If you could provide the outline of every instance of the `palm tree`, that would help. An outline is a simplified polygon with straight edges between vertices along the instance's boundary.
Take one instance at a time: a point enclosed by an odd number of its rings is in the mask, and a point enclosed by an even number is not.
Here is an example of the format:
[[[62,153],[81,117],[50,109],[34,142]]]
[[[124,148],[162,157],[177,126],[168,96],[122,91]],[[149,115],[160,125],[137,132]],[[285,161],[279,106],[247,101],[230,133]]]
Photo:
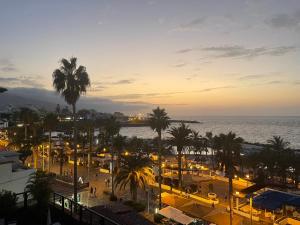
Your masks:
[[[58,124],[58,119],[56,114],[52,113],[49,113],[45,116],[44,121],[44,127],[47,131],[48,129],[49,135],[48,141],[49,143],[48,160],[48,172],[50,172],[50,166],[52,150],[51,136],[53,129],[55,129]]]
[[[148,158],[144,158],[139,155],[130,155],[122,158],[122,166],[117,174],[115,180],[115,184],[117,188],[118,185],[120,189],[125,189],[128,184],[129,184],[130,191],[133,202],[137,200],[137,192],[138,188],[145,189],[146,186],[154,181],[154,177],[153,172],[150,166],[151,166],[151,160]]]
[[[284,140],[282,137],[278,136],[273,136],[273,139],[271,139],[267,140],[267,142],[271,147],[273,150],[280,151],[284,150],[288,147],[290,143]]]
[[[26,187],[26,190],[30,191],[30,192],[33,196],[34,200],[38,201],[37,202],[37,208],[40,209],[45,209],[48,205],[48,201],[52,192],[51,185],[51,183],[52,177],[47,174],[43,171],[37,170],[39,171],[37,171],[31,175]]]
[[[213,133],[211,132],[206,132],[205,138],[207,139],[207,144],[209,148],[210,146],[211,152],[212,155],[211,156],[212,167],[214,170],[214,140]]]
[[[112,184],[112,188],[111,199],[115,199],[114,188],[114,172],[115,174],[114,160],[115,146],[113,146],[113,138],[120,133],[120,124],[117,120],[116,122],[116,118],[112,116],[106,121],[104,126],[105,134],[105,136],[109,139],[105,142],[109,142],[106,144],[110,145],[109,148],[111,152],[111,166],[112,170],[111,172]]]
[[[192,131],[190,130],[188,126],[183,123],[180,123],[182,124],[178,127],[172,127],[168,132],[171,136],[168,141],[172,146],[176,146],[177,151],[178,163],[178,175],[179,185],[179,189],[182,190],[182,151],[183,151],[185,147],[189,146],[191,143],[191,139],[190,135]]]
[[[125,148],[126,144],[126,138],[127,140],[126,136],[123,136],[119,134],[117,134],[113,139],[113,144],[115,151],[116,149],[117,156],[116,171],[119,171],[121,163],[121,156]]]
[[[73,57],[68,60],[63,58],[60,62],[61,62],[61,67],[53,72],[53,85],[56,91],[64,98],[67,103],[72,106],[73,114],[73,135],[74,139],[73,143],[74,149],[74,201],[77,202],[77,143],[77,139],[76,116],[76,104],[82,94],[86,93],[87,88],[90,84],[89,76],[84,66],[77,66],[77,58]]]
[[[24,136],[24,140],[27,141],[28,137],[28,127],[34,124],[34,123],[39,121],[39,116],[36,111],[35,111],[31,109],[26,107],[22,107],[16,114],[15,116],[22,122],[25,129]]]
[[[201,140],[201,136],[198,131],[191,130],[190,139],[191,143],[191,147],[194,153],[198,155],[200,153],[201,156],[202,148]]]
[[[225,167],[225,171],[227,176],[229,179],[229,185],[228,189],[229,195],[230,220],[230,225],[232,225],[233,213],[232,209],[233,197],[232,192],[233,194],[233,185],[232,180],[234,175],[235,167],[237,164],[239,160],[240,156],[241,145],[243,141],[243,139],[239,137],[237,137],[235,133],[231,132],[227,133],[229,134],[220,134],[218,137],[218,142],[220,145],[221,150],[222,148],[220,160],[221,158],[221,168]]]
[[[151,129],[158,133],[158,159],[159,175],[158,179],[159,185],[159,209],[161,209],[161,192],[162,174],[162,170],[161,165],[162,167],[162,161],[161,157],[162,153],[162,131],[166,130],[168,127],[170,123],[170,119],[167,114],[165,110],[166,109],[160,109],[158,106],[155,110],[154,108],[152,112],[150,115],[149,121]]]

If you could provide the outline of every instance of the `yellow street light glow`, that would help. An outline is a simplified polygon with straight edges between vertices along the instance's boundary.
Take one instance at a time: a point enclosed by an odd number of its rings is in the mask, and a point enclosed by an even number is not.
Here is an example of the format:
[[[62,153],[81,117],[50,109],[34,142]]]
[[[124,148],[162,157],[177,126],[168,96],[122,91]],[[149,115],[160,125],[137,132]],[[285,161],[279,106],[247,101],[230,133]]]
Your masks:
[[[81,147],[79,146],[81,145],[77,144],[77,148]]]
[[[69,142],[66,142],[66,145],[69,145]]]
[[[238,195],[240,194],[239,191],[236,191],[235,194]]]
[[[237,178],[237,175],[234,175],[234,178]]]
[[[165,163],[162,163],[162,167],[165,167]]]
[[[246,177],[248,180],[250,176],[249,175],[248,173],[246,176]]]
[[[126,156],[130,155],[129,154],[126,150],[125,155]]]

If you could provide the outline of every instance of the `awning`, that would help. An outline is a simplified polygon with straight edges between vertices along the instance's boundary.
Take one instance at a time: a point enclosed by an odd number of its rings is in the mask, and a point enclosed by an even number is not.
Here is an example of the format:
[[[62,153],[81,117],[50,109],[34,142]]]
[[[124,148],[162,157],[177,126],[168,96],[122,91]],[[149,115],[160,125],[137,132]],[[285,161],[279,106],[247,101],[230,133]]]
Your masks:
[[[167,218],[171,219],[181,224],[186,225],[187,225],[193,222],[194,220],[194,219],[182,213],[183,212],[179,210],[170,206],[167,207],[162,209],[158,212],[158,213],[163,216]]]

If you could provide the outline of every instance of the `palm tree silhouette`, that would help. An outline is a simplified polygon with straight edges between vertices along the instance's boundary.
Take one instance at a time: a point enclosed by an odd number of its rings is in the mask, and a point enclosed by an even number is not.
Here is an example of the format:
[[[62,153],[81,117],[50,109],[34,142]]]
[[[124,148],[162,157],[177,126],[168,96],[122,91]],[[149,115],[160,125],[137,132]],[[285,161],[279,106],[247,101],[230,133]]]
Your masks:
[[[115,199],[114,186],[114,175],[115,171],[114,162],[115,148],[113,140],[115,136],[119,134],[120,130],[120,124],[117,120],[116,122],[116,118],[112,116],[106,121],[104,126],[105,134],[105,135],[108,139],[106,142],[111,146],[109,147],[111,154],[111,168],[112,188],[111,199]]]
[[[182,124],[178,127],[172,127],[168,132],[171,136],[168,140],[168,141],[172,146],[176,146],[177,150],[178,158],[178,175],[179,185],[179,189],[182,190],[182,152],[187,145],[188,147],[191,143],[191,139],[190,135],[192,131],[191,130],[188,126],[183,123],[180,123]]]
[[[168,127],[170,123],[170,119],[167,114],[165,110],[166,109],[160,109],[158,106],[155,110],[154,108],[152,112],[150,115],[149,121],[151,129],[157,132],[158,134],[158,159],[159,175],[158,179],[159,185],[159,207],[161,210],[161,192],[162,174],[162,167],[161,169],[162,163],[161,157],[162,151],[162,131],[166,130]]]
[[[288,147],[290,143],[284,140],[282,137],[278,136],[273,136],[273,139],[271,139],[267,140],[267,142],[271,147],[273,150],[280,151],[284,150]]]
[[[48,140],[49,144],[48,159],[48,172],[50,172],[50,166],[52,150],[52,146],[51,137],[53,129],[55,129],[59,122],[56,114],[52,113],[48,113],[45,117],[43,123],[44,123],[44,127],[47,131],[48,129],[49,135]]]
[[[90,81],[89,76],[84,66],[77,66],[77,58],[71,56],[70,60],[65,59],[61,59],[60,64],[61,62],[61,67],[53,72],[53,85],[56,91],[64,98],[67,103],[72,106],[73,114],[73,135],[74,139],[73,143],[74,149],[74,201],[77,202],[77,143],[77,139],[76,116],[76,104],[82,94],[85,94],[88,86],[90,86]]]
[[[130,155],[122,158],[122,166],[120,170],[116,176],[115,180],[116,188],[118,185],[120,189],[125,189],[125,187],[129,184],[131,196],[133,201],[137,201],[137,192],[138,188],[140,188],[145,189],[145,188],[148,184],[152,183],[154,179],[153,172],[151,168],[151,160],[148,159],[150,158],[145,158],[139,155]]]
[[[243,139],[241,138],[236,136],[236,134],[232,132],[227,133],[229,134],[220,134],[217,138],[217,142],[219,143],[221,151],[219,151],[220,157],[221,168],[223,169],[225,167],[226,174],[229,179],[229,185],[228,189],[229,197],[230,219],[230,225],[232,225],[233,215],[232,207],[233,199],[233,178],[235,169],[235,165],[237,165],[240,157],[241,143],[242,145]]]

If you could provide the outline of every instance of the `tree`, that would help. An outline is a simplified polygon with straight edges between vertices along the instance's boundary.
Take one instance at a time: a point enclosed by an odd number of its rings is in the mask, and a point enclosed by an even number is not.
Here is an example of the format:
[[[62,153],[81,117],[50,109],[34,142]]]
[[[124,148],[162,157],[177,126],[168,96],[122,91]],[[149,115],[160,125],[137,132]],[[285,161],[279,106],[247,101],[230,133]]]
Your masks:
[[[44,127],[47,131],[48,129],[49,135],[48,141],[49,143],[48,160],[48,172],[50,172],[50,166],[52,151],[52,147],[51,136],[53,129],[55,129],[59,122],[56,114],[52,113],[48,113],[45,117],[43,123],[44,121]]]
[[[31,175],[26,187],[26,190],[30,192],[33,196],[33,197],[37,202],[37,208],[39,209],[43,209],[47,208],[48,204],[48,201],[52,192],[51,185],[51,183],[52,177],[43,171],[37,170],[39,171],[37,171]]]
[[[215,164],[214,160],[215,162],[214,155],[215,155],[214,150],[214,140],[213,133],[211,132],[206,132],[205,139],[206,137],[208,147],[210,147],[212,155],[211,156],[212,167],[214,170],[214,162]]]
[[[179,189],[182,190],[182,151],[183,151],[185,147],[189,146],[191,143],[191,139],[190,135],[192,131],[191,130],[188,126],[183,123],[180,123],[182,124],[178,127],[172,127],[168,132],[171,136],[168,141],[171,145],[176,147],[177,152],[178,164],[178,175],[179,185]]]
[[[233,185],[232,181],[234,174],[235,170],[235,166],[238,165],[239,160],[240,156],[241,144],[243,143],[243,139],[239,137],[237,137],[235,133],[231,132],[227,133],[229,134],[220,134],[217,138],[220,145],[219,147],[222,149],[219,153],[220,155],[220,160],[222,170],[225,166],[225,170],[226,174],[229,179],[229,185],[228,189],[229,195],[230,220],[230,224],[232,225],[233,213],[232,209],[233,197]]]
[[[117,188],[118,185],[120,189],[125,189],[127,185],[129,185],[131,196],[133,201],[137,201],[137,192],[138,188],[145,189],[146,186],[154,181],[154,177],[153,172],[150,166],[151,166],[151,160],[148,158],[144,158],[139,155],[128,155],[130,156],[123,157],[122,160],[122,166],[117,174],[115,180],[115,184]]]
[[[191,146],[192,149],[195,155],[196,153],[198,156],[199,152],[201,157],[202,149],[201,136],[198,131],[191,130],[190,138]]]
[[[282,137],[278,136],[273,136],[273,138],[268,140],[267,141],[267,142],[273,150],[280,151],[284,150],[288,147],[290,143],[284,140]]]
[[[82,94],[85,94],[88,86],[90,86],[90,79],[85,67],[81,65],[77,67],[77,58],[73,57],[68,60],[63,58],[60,62],[61,63],[61,67],[53,72],[53,85],[56,91],[64,98],[67,103],[72,106],[73,122],[73,135],[74,141],[73,139],[74,153],[74,201],[77,202],[77,188],[78,184],[77,179],[77,139],[76,116],[76,104]]]
[[[119,134],[117,134],[113,139],[113,144],[114,148],[116,151],[117,156],[116,171],[119,171],[121,163],[121,157],[126,145],[126,136],[123,136]]]
[[[155,110],[154,108],[152,112],[150,115],[149,121],[151,129],[158,133],[158,164],[159,174],[158,178],[159,186],[159,207],[161,210],[161,192],[162,174],[162,158],[161,160],[162,152],[162,131],[166,130],[169,127],[170,121],[169,122],[170,119],[167,114],[165,110],[166,109],[160,109],[158,106]]]
[[[113,199],[115,198],[114,189],[114,177],[115,169],[114,164],[115,146],[113,146],[113,138],[117,135],[119,134],[120,128],[120,124],[117,120],[116,122],[116,118],[112,116],[107,120],[106,121],[104,127],[105,132],[105,136],[108,140],[104,141],[110,146],[106,146],[109,147],[111,154],[111,168],[112,168],[111,172],[112,184],[112,188],[111,199]]]

